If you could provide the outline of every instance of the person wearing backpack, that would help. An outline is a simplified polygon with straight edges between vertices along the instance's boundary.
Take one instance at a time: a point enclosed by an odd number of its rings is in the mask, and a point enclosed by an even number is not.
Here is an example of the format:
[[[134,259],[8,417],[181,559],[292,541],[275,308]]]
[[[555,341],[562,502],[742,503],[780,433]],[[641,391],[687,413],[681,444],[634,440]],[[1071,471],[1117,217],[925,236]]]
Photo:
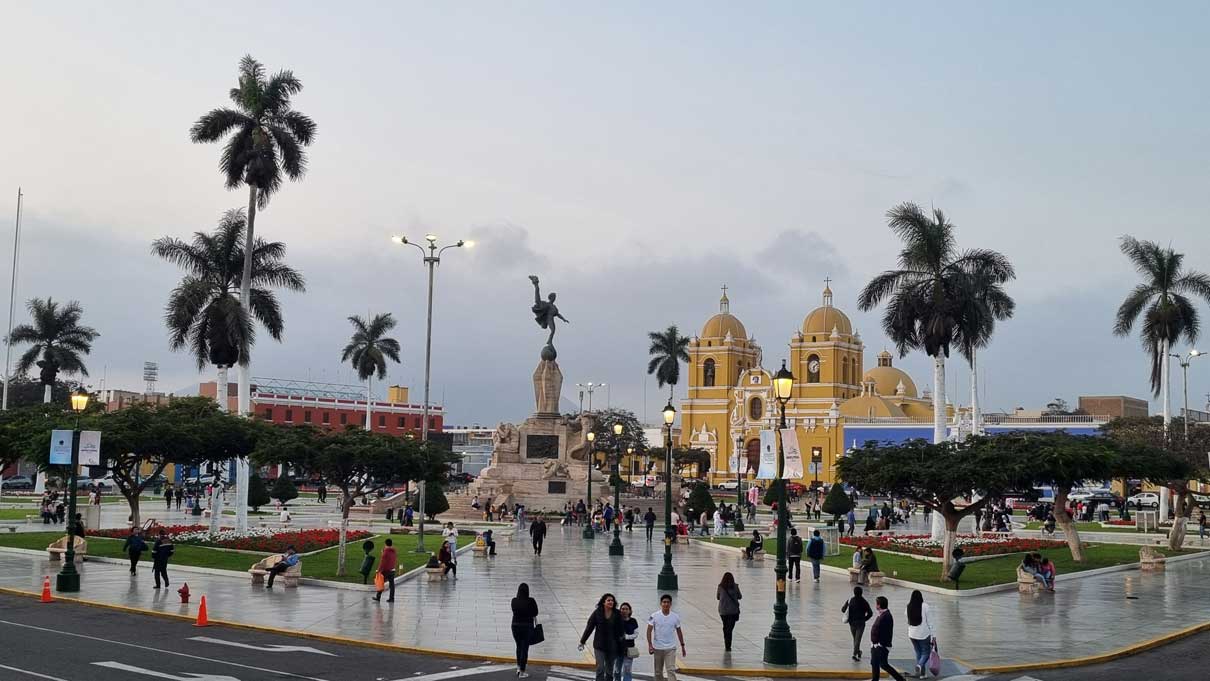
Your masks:
[[[860,661],[862,654],[861,645],[866,625],[873,613],[868,601],[864,600],[862,587],[856,586],[853,591],[853,596],[842,606],[841,611],[844,615],[844,622],[849,625],[853,643],[853,651],[851,657],[854,661]]]
[[[811,562],[814,581],[820,582],[820,565],[825,553],[825,543],[820,534],[819,530],[814,530],[807,547],[807,556]]]
[[[792,579],[796,582],[801,582],[801,560],[803,549],[803,545],[802,538],[798,536],[797,529],[791,527],[790,532],[791,536],[788,543],[786,552],[789,569],[787,575],[787,580]]]

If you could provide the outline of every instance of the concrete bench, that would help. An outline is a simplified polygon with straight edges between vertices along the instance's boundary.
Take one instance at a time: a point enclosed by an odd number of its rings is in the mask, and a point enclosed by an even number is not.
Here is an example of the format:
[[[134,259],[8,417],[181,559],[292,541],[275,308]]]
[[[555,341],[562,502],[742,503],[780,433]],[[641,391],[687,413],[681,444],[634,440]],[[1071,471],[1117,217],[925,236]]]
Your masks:
[[[487,545],[481,537],[477,537],[472,547],[473,555],[475,557],[487,557]]]
[[[50,561],[60,561],[62,556],[66,552],[68,536],[65,536],[49,545],[47,549]],[[75,557],[76,561],[83,562],[87,552],[87,542],[83,537],[77,536],[74,539]]]
[[[0,524],[0,530],[3,530],[16,533],[17,526],[10,524]]]
[[[885,574],[880,571],[869,572],[869,586],[883,586]],[[862,584],[861,579],[862,571],[858,568],[848,567],[849,581],[852,584]]]
[[[1016,569],[1018,592],[1025,594],[1036,594],[1041,592],[1044,588],[1042,582],[1036,578],[1036,576],[1026,572],[1020,567]]]
[[[896,535],[898,531],[889,529],[883,530],[879,530],[870,530],[865,532],[865,536],[875,537],[892,536]]]
[[[1166,566],[1166,557],[1158,553],[1151,546],[1144,546],[1139,549],[1140,567],[1141,571],[1147,571],[1151,572],[1158,571],[1164,571]]]
[[[438,567],[430,567],[425,569],[428,582],[440,581],[445,580],[447,576],[445,573],[443,565]]]
[[[252,565],[248,572],[251,577],[251,585],[263,585],[265,581],[265,576],[269,574],[269,569],[285,558],[282,554],[269,556]],[[298,588],[301,575],[301,560],[280,574],[286,588]]]

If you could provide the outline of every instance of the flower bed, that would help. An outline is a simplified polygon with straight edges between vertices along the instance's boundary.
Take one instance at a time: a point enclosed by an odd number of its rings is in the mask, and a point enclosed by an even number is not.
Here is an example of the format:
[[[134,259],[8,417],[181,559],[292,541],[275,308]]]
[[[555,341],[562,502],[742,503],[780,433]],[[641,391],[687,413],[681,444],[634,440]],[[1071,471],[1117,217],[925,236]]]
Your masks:
[[[212,536],[206,527],[195,525],[162,526],[168,534],[171,541],[176,544],[181,544],[269,553],[283,553],[288,546],[293,546],[298,553],[307,553],[331,547],[339,544],[339,529],[313,529],[280,531],[267,528],[251,528],[245,533],[238,533],[232,528],[222,528]],[[88,530],[86,534],[92,536],[125,539],[130,531],[121,529]],[[349,530],[346,537],[349,542],[358,541],[371,536],[371,532],[360,530]]]
[[[1010,536],[993,536],[957,535],[954,541],[956,547],[960,546],[967,557],[998,555],[1029,551],[1037,551],[1060,548],[1066,546],[1066,542],[1053,540],[1021,538]],[[842,544],[928,557],[941,557],[943,552],[943,542],[931,539],[930,535],[902,535],[878,537],[844,537],[840,540]]]
[[[1113,519],[1102,523],[1102,525],[1121,526],[1136,527],[1136,521],[1132,519],[1131,520],[1121,519]]]

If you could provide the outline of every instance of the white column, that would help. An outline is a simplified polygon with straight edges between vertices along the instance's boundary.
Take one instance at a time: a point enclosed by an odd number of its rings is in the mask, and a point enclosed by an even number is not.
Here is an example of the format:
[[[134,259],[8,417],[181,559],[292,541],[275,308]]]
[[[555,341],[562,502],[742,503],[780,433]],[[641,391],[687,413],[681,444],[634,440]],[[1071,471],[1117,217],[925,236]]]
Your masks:
[[[948,420],[946,412],[945,356],[939,353],[934,359],[934,381],[933,400],[934,422],[934,443],[943,443],[947,438],[947,428]],[[935,541],[944,540],[945,530],[944,520],[939,512],[934,512],[931,516],[931,538]]]
[[[1163,352],[1162,356],[1161,377],[1162,410],[1165,440],[1170,436],[1170,429],[1169,425],[1171,417],[1170,408],[1170,347],[1168,341],[1162,341],[1161,346]],[[1166,484],[1159,487],[1159,522],[1167,521],[1169,509],[1169,491]]]

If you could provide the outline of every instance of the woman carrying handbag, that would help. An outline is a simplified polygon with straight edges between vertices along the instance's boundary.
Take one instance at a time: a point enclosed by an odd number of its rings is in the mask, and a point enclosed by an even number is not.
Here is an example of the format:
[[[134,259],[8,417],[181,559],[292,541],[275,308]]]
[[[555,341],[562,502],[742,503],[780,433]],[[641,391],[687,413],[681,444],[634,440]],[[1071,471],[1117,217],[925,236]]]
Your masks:
[[[541,628],[535,621],[538,614],[538,609],[535,599],[530,597],[528,583],[521,583],[518,587],[517,596],[511,600],[512,617],[511,630],[516,646],[517,678],[528,678],[527,668],[529,648],[532,644],[541,642]]]
[[[619,656],[616,664],[614,676],[615,681],[632,681],[632,667],[634,659],[640,655],[640,650],[635,644],[639,623],[632,616],[632,606],[628,603],[622,603],[619,607],[619,612],[621,616],[623,654]]]

